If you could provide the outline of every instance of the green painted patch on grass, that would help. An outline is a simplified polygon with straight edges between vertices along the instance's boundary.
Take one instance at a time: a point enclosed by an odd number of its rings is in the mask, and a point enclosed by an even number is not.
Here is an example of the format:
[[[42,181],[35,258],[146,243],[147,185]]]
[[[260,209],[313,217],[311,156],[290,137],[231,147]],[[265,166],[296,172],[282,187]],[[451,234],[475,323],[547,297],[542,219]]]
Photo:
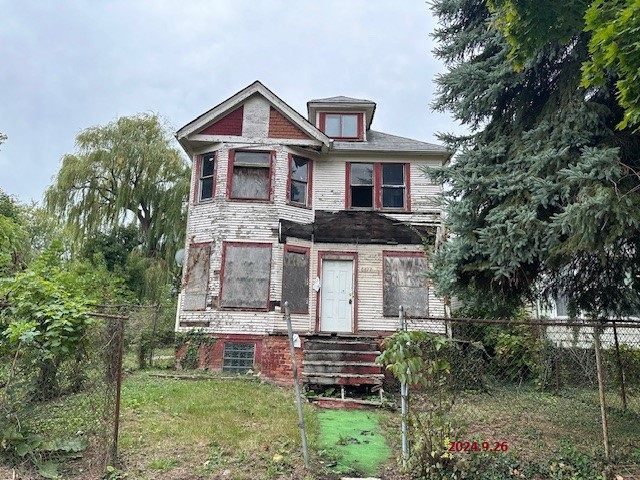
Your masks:
[[[389,457],[391,452],[382,435],[379,423],[379,414],[375,412],[363,411],[323,410],[318,413],[320,426],[319,441],[321,446],[336,463],[334,469],[339,473],[355,473],[367,475],[374,475],[378,473],[380,467]]]

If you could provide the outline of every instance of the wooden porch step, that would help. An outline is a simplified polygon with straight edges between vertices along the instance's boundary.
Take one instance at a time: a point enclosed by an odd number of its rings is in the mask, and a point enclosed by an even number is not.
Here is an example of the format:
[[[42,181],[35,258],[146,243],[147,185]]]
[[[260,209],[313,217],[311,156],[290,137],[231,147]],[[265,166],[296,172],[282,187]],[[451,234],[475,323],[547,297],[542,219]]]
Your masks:
[[[310,375],[319,373],[340,375],[347,374],[361,374],[366,375],[379,374],[381,371],[381,367],[375,363],[353,362],[317,362],[314,364],[309,364],[309,362],[304,362],[304,371]]]
[[[382,385],[384,374],[366,374],[344,373],[327,373],[303,372],[302,373],[306,383],[328,385]]]
[[[334,350],[363,351],[367,352],[372,351],[378,351],[379,349],[377,342],[370,340],[348,339],[343,338],[327,339],[322,339],[315,338],[311,339],[307,339],[304,343],[304,350],[309,352],[313,351]]]

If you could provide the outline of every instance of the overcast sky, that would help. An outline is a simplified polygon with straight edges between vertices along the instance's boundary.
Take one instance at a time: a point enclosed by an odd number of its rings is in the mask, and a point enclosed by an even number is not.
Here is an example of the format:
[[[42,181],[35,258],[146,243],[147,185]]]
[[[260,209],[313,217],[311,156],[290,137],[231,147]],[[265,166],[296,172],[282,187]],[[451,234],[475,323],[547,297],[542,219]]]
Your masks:
[[[339,95],[372,99],[378,103],[373,129],[427,141],[435,141],[435,132],[461,129],[448,116],[429,111],[434,94],[434,77],[444,67],[432,55],[433,42],[429,35],[436,24],[424,0],[384,1],[261,1],[217,0],[147,1],[125,0],[48,1],[0,0],[0,130],[10,137],[0,148],[0,188],[24,201],[38,200],[58,169],[62,154],[73,152],[75,135],[86,127],[109,122],[119,116],[151,111],[161,114],[175,130],[258,78],[297,111],[306,114],[307,99]]]

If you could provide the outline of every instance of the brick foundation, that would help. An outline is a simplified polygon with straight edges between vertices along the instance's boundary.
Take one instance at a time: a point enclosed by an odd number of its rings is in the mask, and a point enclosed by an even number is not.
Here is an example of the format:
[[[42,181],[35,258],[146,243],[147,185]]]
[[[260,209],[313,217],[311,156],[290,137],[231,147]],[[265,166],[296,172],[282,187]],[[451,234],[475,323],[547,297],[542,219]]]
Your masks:
[[[224,345],[229,342],[242,343],[255,343],[254,370],[260,372],[264,378],[283,385],[289,385],[293,383],[293,379],[288,339],[287,335],[211,335],[215,340],[212,345],[199,345],[197,368],[220,372],[223,366]],[[299,375],[302,370],[303,354],[303,348],[296,348],[296,357]],[[186,344],[177,348],[176,355],[179,364],[184,358],[188,348]]]

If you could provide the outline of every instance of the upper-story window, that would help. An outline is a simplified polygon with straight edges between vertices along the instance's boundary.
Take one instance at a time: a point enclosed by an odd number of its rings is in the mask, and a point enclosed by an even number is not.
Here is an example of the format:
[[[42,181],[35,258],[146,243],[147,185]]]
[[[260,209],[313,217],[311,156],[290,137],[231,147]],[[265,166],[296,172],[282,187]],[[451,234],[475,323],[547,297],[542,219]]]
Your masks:
[[[335,139],[352,140],[362,140],[362,113],[320,113],[320,128],[328,136]]]
[[[229,162],[229,171],[228,176],[230,184],[228,186],[229,197],[233,199],[256,200],[269,200],[271,192],[271,152],[241,151],[230,151]]]
[[[409,193],[408,176],[409,164],[399,163],[347,163],[347,208],[362,209],[373,209],[409,211]]]
[[[374,192],[374,179],[373,177],[374,163],[350,163],[350,179],[351,207],[358,208],[373,208]]]
[[[215,189],[215,154],[213,153],[202,155],[199,167],[199,200],[201,201],[211,199],[214,197]]]
[[[311,185],[312,165],[311,161],[303,157],[293,155],[290,157],[289,182],[289,187],[288,198],[291,203],[302,206],[308,207],[311,203]]]
[[[398,208],[403,209],[405,206],[405,164],[396,164],[386,163],[381,165],[382,173],[382,183],[381,187],[382,191],[382,208]]]

